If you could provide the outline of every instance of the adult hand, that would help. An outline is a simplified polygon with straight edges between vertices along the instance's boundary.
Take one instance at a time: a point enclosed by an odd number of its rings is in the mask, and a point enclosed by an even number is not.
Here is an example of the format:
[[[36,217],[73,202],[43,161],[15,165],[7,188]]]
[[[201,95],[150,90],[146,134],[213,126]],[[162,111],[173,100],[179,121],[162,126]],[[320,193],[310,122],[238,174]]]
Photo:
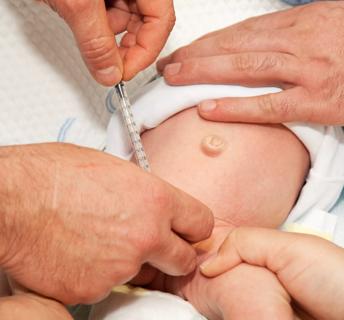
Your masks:
[[[175,21],[175,16],[173,6],[173,0],[86,0],[42,0],[57,12],[67,23],[73,32],[83,58],[90,72],[99,83],[109,86],[119,82],[122,78],[127,81],[153,62],[160,52],[166,41]],[[114,34],[126,32],[118,48],[115,41]]]
[[[10,277],[20,284],[45,296],[54,298],[68,304],[95,302],[105,297],[113,286],[127,282],[138,273],[142,264],[147,263],[171,275],[180,275],[190,273],[195,267],[196,252],[187,241],[198,241],[209,236],[212,229],[213,219],[209,209],[187,195],[130,163],[98,151],[69,145],[57,144],[34,145],[0,148],[0,175],[1,179],[0,194],[0,265]]]
[[[330,124],[344,124],[344,1],[322,1],[313,4],[252,18],[219,31],[211,33],[178,50],[158,63],[158,68],[162,71],[168,83],[174,85],[181,85],[199,83],[232,83],[250,86],[259,86],[272,85],[281,87],[285,90],[279,93],[247,98],[228,98],[206,101],[200,105],[200,113],[205,119],[219,121],[277,123],[295,121],[303,121]]]
[[[316,319],[337,320],[344,319],[344,307],[342,302],[344,298],[344,250],[327,241],[317,237],[301,234],[287,233],[270,229],[246,228],[237,228],[232,231],[219,249],[218,254],[207,261],[201,267],[202,273],[210,278],[223,273],[243,262],[253,265],[265,267],[276,274],[280,282],[299,306],[302,311]]]

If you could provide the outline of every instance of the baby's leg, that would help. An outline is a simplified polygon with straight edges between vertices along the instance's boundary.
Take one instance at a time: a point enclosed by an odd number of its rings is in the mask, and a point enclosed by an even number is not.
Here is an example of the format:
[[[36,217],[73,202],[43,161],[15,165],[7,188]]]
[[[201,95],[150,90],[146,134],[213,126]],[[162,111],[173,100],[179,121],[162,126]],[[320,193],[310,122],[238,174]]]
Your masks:
[[[64,306],[56,301],[47,298],[41,297],[31,293],[21,293],[14,295],[0,298],[0,319],[13,320],[25,320],[29,319],[40,320],[72,320],[72,318]]]

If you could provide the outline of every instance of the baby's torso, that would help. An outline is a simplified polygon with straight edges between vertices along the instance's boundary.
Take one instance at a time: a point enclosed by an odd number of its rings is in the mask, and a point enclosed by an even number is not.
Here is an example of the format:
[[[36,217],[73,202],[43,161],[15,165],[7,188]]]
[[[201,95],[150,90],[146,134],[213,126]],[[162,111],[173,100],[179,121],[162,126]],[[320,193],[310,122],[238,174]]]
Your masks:
[[[285,219],[295,202],[302,186],[309,167],[309,156],[303,145],[291,131],[280,125],[228,124],[205,121],[198,116],[196,109],[192,108],[182,112],[167,120],[156,128],[145,132],[142,136],[143,141],[153,173],[166,180],[175,186],[187,192],[210,207],[218,220],[223,220],[234,225],[247,225],[273,227],[279,226]]]

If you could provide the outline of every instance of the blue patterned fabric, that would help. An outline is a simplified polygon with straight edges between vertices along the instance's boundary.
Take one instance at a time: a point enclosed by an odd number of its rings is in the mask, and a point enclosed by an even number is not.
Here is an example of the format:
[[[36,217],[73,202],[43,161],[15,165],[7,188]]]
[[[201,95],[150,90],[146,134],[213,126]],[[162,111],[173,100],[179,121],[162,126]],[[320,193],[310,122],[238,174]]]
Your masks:
[[[300,5],[310,3],[314,1],[312,0],[282,0],[285,2],[291,5]]]

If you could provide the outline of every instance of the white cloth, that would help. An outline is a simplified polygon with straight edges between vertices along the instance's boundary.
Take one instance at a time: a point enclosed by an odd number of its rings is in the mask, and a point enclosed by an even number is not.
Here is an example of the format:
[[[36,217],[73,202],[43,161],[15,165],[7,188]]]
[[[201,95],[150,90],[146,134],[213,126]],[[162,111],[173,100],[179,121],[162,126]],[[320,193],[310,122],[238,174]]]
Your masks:
[[[157,291],[151,291],[138,288],[131,289],[131,288],[122,287],[117,289],[105,300],[96,305],[91,312],[89,320],[173,320],[205,320],[205,318],[199,314],[191,304],[174,295]]]

